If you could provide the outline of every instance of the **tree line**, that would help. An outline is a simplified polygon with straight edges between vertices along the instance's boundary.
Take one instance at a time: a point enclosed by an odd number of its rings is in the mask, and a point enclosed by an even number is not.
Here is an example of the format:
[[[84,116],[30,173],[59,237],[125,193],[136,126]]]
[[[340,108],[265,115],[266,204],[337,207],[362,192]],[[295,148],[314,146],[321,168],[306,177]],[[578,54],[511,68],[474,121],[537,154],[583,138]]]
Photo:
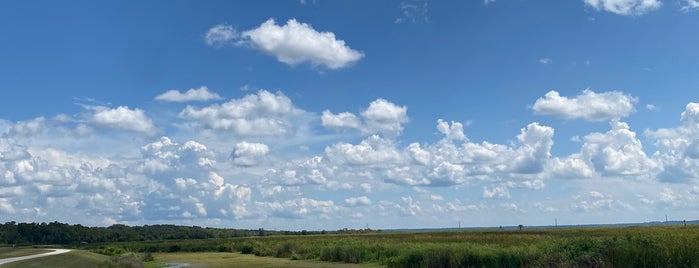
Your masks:
[[[157,225],[129,226],[122,224],[115,224],[108,227],[90,227],[77,224],[72,225],[55,221],[48,223],[17,223],[12,221],[0,225],[0,245],[46,245],[50,244],[63,245],[76,245],[98,243],[175,240],[207,239],[279,235],[315,235],[335,233],[349,234],[354,233],[376,232],[369,229],[363,230],[343,229],[335,231],[286,231],[266,230],[262,228],[256,230],[217,228],[205,228],[197,226],[183,226],[164,224]]]
[[[57,222],[43,223],[17,223],[13,221],[0,225],[0,244],[11,245],[28,245],[49,244],[72,245],[95,243],[101,243],[135,241],[147,241],[193,239],[223,238],[240,237],[258,235],[258,230],[206,228],[195,226],[157,225],[131,226],[117,224],[106,227],[90,227],[77,224],[73,225]]]

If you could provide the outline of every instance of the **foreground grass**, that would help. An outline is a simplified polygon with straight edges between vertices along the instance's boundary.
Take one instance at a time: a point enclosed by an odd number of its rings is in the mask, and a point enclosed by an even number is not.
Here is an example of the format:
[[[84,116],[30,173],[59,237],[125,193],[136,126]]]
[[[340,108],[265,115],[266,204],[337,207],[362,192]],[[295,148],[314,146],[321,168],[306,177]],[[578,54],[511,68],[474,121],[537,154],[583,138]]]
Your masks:
[[[349,268],[372,267],[379,267],[377,266],[364,266],[356,264],[338,263],[331,263],[318,261],[300,260],[293,260],[269,257],[259,257],[252,255],[246,255],[238,253],[213,253],[164,253],[154,254],[155,261],[145,263],[147,268],[156,268],[165,266],[166,263],[189,263],[191,268],[203,268],[228,267],[235,268],[260,267],[275,268],[279,267],[302,268],[321,268],[325,267],[332,268]]]
[[[316,267],[333,266],[339,263],[386,266],[391,267],[699,267],[699,224],[684,227],[676,226],[573,228],[549,229],[454,231],[405,232],[394,232],[355,234],[274,236],[220,239],[128,242],[104,245],[91,245],[96,252],[120,254],[127,251],[142,252],[158,252],[157,257],[168,262],[198,263],[206,267],[248,267],[252,266],[271,267]],[[183,252],[210,252],[202,255]],[[243,255],[231,253],[240,251]],[[309,263],[296,260],[313,261]]]
[[[699,267],[699,226],[657,226],[653,227],[614,227],[565,229],[465,231],[370,234],[322,236],[266,237],[233,240],[231,247],[238,251],[259,256],[271,256],[296,259],[316,259],[324,261],[355,263],[372,263],[394,267]]]
[[[51,250],[32,248],[15,248],[9,247],[7,248],[0,248],[0,259],[18,257],[39,254],[53,251]]]
[[[74,250],[64,254],[55,255],[10,263],[2,266],[4,268],[19,268],[34,267],[71,268],[92,268],[103,267],[105,263],[109,260],[108,256],[103,255],[80,250]]]

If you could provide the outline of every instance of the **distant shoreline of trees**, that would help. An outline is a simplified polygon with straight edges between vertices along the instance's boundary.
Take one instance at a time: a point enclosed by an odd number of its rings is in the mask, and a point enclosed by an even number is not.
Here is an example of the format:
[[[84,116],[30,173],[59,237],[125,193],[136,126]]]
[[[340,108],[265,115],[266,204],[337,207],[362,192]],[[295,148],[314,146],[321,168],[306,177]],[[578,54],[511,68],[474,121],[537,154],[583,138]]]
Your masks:
[[[76,246],[95,243],[176,240],[226,238],[278,235],[316,235],[334,233],[355,233],[372,232],[372,230],[354,230],[344,229],[336,231],[272,231],[261,228],[256,230],[239,229],[207,228],[196,226],[182,226],[165,224],[136,226],[129,226],[121,224],[117,224],[106,227],[90,227],[77,224],[72,225],[55,221],[48,223],[18,223],[11,221],[0,225],[0,245],[72,245]]]

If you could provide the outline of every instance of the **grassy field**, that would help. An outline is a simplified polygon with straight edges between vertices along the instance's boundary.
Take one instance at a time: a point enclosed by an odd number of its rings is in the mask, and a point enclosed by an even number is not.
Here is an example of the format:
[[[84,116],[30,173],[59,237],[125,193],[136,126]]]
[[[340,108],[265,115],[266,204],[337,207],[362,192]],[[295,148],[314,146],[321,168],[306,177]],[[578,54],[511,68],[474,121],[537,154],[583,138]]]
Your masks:
[[[343,234],[272,236],[223,239],[148,241],[117,243],[91,246],[93,251],[111,255],[130,251],[137,252],[153,252],[159,262],[147,263],[151,266],[168,262],[182,262],[203,265],[200,267],[244,267],[248,266],[267,267],[336,267],[341,263],[393,267],[699,267],[699,225],[680,226],[613,227],[505,230],[398,232],[381,232],[354,234]]]
[[[109,260],[108,256],[103,255],[80,250],[74,250],[64,254],[50,256],[27,260],[10,263],[2,266],[4,268],[29,268],[34,267],[71,268],[80,268],[105,267],[104,265]]]
[[[0,248],[0,259],[9,258],[39,254],[44,253],[52,251],[51,250],[32,248],[18,248],[9,247],[5,248]]]
[[[268,257],[259,257],[252,255],[247,255],[236,253],[164,253],[154,254],[155,261],[145,263],[147,268],[154,268],[163,267],[165,263],[189,263],[191,268],[199,268],[203,267],[210,268],[223,267],[238,268],[256,267],[277,268],[287,267],[292,268],[322,268],[326,267],[333,268],[350,268],[373,267],[378,267],[375,265],[364,265],[340,263],[331,263],[318,261],[296,260]]]
[[[466,231],[363,234],[356,235],[269,237],[235,239],[230,242],[233,250],[260,256],[270,256],[294,259],[315,259],[325,261],[353,263],[371,263],[393,267],[699,267],[699,226],[658,226],[654,227],[620,227],[557,229]]]

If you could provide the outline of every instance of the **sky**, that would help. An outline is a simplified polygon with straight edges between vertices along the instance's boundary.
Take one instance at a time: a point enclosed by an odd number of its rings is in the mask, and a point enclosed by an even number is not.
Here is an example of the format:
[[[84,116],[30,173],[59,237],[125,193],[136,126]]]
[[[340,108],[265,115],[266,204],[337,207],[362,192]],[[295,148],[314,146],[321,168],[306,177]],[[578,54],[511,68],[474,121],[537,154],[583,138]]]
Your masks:
[[[616,223],[699,219],[699,0],[490,0],[436,1],[429,0],[345,1],[1,1],[0,7],[0,222],[62,222],[94,226],[168,224],[250,229],[307,230],[424,228]]]

